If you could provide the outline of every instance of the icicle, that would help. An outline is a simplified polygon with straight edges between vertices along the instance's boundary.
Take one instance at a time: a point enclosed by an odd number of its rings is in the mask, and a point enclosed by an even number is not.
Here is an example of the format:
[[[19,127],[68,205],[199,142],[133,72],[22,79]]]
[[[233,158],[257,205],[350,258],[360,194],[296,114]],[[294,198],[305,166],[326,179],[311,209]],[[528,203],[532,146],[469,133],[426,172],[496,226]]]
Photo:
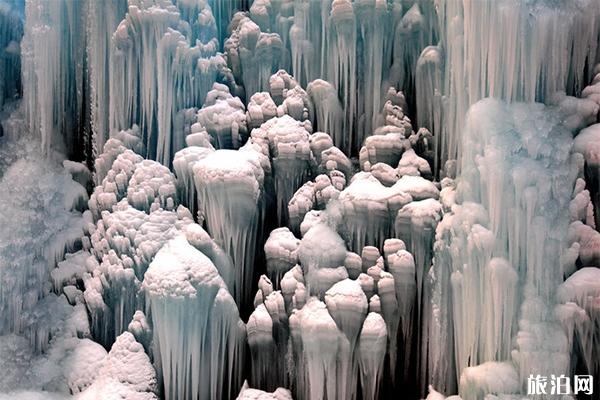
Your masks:
[[[338,148],[347,149],[346,140],[343,129],[343,123],[344,115],[342,106],[337,94],[337,90],[328,82],[320,79],[316,79],[308,84],[307,88],[307,92],[315,109],[314,116],[314,125],[315,129],[328,133],[332,138],[334,143]]]
[[[555,313],[565,329],[570,338],[569,342],[571,346],[577,341],[577,347],[576,357],[581,357],[588,374],[596,376],[600,370],[600,360],[598,352],[599,347],[600,333],[598,326],[600,315],[596,306],[600,298],[600,269],[592,267],[579,269],[557,288],[557,299],[560,303],[555,309]],[[598,390],[599,384],[594,382],[593,391]],[[562,313],[564,317],[560,318]]]
[[[90,89],[91,125],[96,155],[103,153],[105,143],[108,139],[109,132],[110,76],[111,38],[119,23],[125,15],[127,10],[127,0],[110,0],[109,1],[97,2],[93,1],[89,2],[87,20],[89,21],[88,32],[87,54],[89,62],[89,85]]]
[[[357,112],[356,95],[356,57],[357,27],[356,18],[351,3],[347,0],[333,0],[329,20],[328,41],[329,45],[328,52],[329,57],[337,62],[328,64],[327,78],[338,91],[338,95],[342,99],[345,116],[344,120],[343,131],[351,133],[350,139],[342,150],[347,154],[355,153],[363,141],[353,134],[356,128],[355,123]],[[323,53],[321,57],[327,57]]]

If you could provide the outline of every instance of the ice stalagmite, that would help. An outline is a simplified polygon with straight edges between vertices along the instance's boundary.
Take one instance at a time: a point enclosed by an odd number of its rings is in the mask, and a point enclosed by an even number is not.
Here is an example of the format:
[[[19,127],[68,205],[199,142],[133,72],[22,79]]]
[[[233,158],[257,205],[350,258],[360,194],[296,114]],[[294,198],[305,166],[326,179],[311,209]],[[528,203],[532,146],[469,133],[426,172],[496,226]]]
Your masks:
[[[428,317],[431,313],[431,301],[429,288],[426,283],[433,256],[432,248],[434,243],[436,227],[441,218],[442,206],[436,199],[438,191],[433,183],[420,177],[405,175],[393,187],[400,186],[416,200],[403,206],[398,212],[395,220],[394,229],[396,237],[402,239],[413,258],[415,268],[416,290],[416,312],[417,330],[416,335],[427,335],[429,331],[427,323]],[[428,342],[424,336],[419,339],[418,351],[423,357],[424,351],[420,346]],[[402,299],[402,304],[410,303],[410,297]],[[425,364],[426,360],[422,358],[421,363]],[[404,314],[404,323],[408,322]],[[410,283],[403,279],[404,284]],[[398,297],[404,297],[401,292]],[[404,338],[408,338],[407,331]],[[411,296],[409,291],[406,295]]]
[[[306,278],[306,285],[310,294],[314,295],[323,296],[328,289],[336,283],[348,277],[347,271],[344,265],[347,253],[346,247],[342,238],[332,229],[328,226],[322,223],[318,223],[310,228],[303,238],[298,249],[298,257],[303,271]]]
[[[358,360],[356,357],[356,351],[361,329],[366,317],[368,306],[367,298],[358,281],[356,280],[346,279],[333,285],[325,294],[325,303],[330,314],[341,332],[345,335],[348,342],[350,357],[346,378],[343,375],[338,378],[342,381],[346,381],[349,387],[355,387],[357,383],[358,367]],[[377,378],[377,371],[369,371],[371,376]]]
[[[288,228],[278,228],[271,232],[265,244],[265,253],[267,264],[267,272],[271,280],[277,287],[280,280],[283,278],[284,274],[296,265],[298,261],[298,249],[300,242]]]
[[[127,200],[133,207],[149,213],[149,212],[160,209],[171,211],[175,210],[178,204],[175,179],[174,175],[170,172],[168,168],[154,161],[148,160],[144,160],[138,165],[129,181],[127,189]]]
[[[342,217],[340,231],[352,251],[359,252],[364,246],[369,245],[381,248],[385,239],[392,237],[394,215],[405,205],[412,201],[411,195],[401,190],[396,190],[395,185],[389,188],[384,186],[371,173],[359,173],[354,176],[349,186],[340,194],[339,199]]]
[[[245,382],[236,400],[293,400],[292,396],[288,389],[281,388],[277,388],[273,393],[265,392],[261,390],[249,388],[247,382]]]
[[[208,231],[217,242],[221,243],[226,253],[232,257],[235,268],[235,281],[232,292],[238,304],[249,304],[251,299],[251,290],[254,273],[254,259],[257,240],[262,228],[265,212],[265,196],[264,192],[265,172],[263,164],[265,156],[251,147],[250,142],[246,148],[238,151],[230,150],[217,150],[194,164],[193,170],[198,199],[198,207],[201,218],[206,224]]]
[[[569,338],[570,344],[574,345],[577,351],[571,365],[575,367],[574,373],[584,373],[597,376],[600,367],[598,351],[599,347],[600,333],[598,322],[600,315],[597,306],[600,296],[600,268],[587,267],[579,270],[572,275],[563,283],[559,287],[557,291],[557,299],[559,304],[555,309],[555,313],[563,325]],[[593,382],[592,390],[596,392],[599,388],[598,382]]]
[[[315,298],[311,298],[303,308],[292,314],[290,321],[292,331],[294,350],[300,364],[298,391],[301,399],[353,398],[353,389],[347,386],[347,378],[350,366],[349,340],[337,327],[335,322],[328,312],[325,304]]]
[[[118,337],[104,361],[93,384],[77,397],[77,400],[92,400],[100,398],[119,398],[125,400],[156,400],[158,388],[156,373],[141,344],[137,342],[132,333],[126,332]]]
[[[141,282],[150,262],[163,244],[193,222],[188,211],[179,213],[160,210],[153,211],[149,215],[130,206],[126,200],[122,200],[114,209],[112,213],[105,211],[95,226],[89,227],[93,258],[86,261],[86,265],[90,264],[91,276],[84,278],[85,290],[84,294],[92,320],[92,329],[95,335],[103,344],[108,345],[124,330],[136,311],[143,306],[143,298],[139,291]]]
[[[253,142],[261,145],[263,152],[271,158],[276,199],[277,218],[280,225],[287,224],[288,218],[288,211],[287,206],[295,192],[310,176],[311,172],[310,167],[311,151],[309,143],[309,135],[311,131],[310,122],[300,122],[285,114],[284,116],[272,119],[252,131],[251,136]]]
[[[265,122],[278,115],[278,111],[277,106],[268,92],[260,92],[253,94],[248,103],[247,110],[247,120],[250,131],[261,126]]]
[[[413,351],[414,341],[418,333],[415,327],[415,320],[417,305],[417,283],[415,263],[412,254],[406,251],[404,242],[398,239],[389,239],[384,242],[384,249],[385,263],[387,270],[392,276],[394,280],[396,300],[398,305],[398,312],[399,322],[398,337],[389,337],[390,347],[390,352],[395,348],[403,349],[398,355],[399,363],[402,372],[399,378],[406,383],[412,376],[413,370],[410,365],[414,356]],[[392,376],[396,378],[396,371],[392,371]],[[394,364],[393,360],[390,360],[392,367]],[[391,331],[389,334],[396,333]]]
[[[237,81],[244,84],[245,92],[245,100],[249,100],[254,93],[268,90],[269,77],[278,70],[282,54],[282,42],[280,36],[276,33],[268,33],[262,32],[259,26],[241,12],[235,15],[230,26],[232,30],[231,36],[224,42],[224,49],[228,59],[228,63]]]
[[[197,120],[200,125],[210,134],[213,146],[217,149],[236,149],[240,147],[244,144],[248,137],[248,132],[245,107],[241,100],[237,97],[233,97],[226,86],[222,84],[214,84],[211,91],[207,95],[206,100],[202,108],[198,111]]]
[[[365,319],[360,335],[359,348],[359,365],[363,399],[367,400],[376,399],[379,389],[380,382],[382,378],[386,349],[386,342],[387,331],[385,323],[381,315],[376,312],[370,312]]]
[[[245,330],[236,306],[217,270],[210,259],[190,245],[184,237],[177,237],[169,242],[160,250],[151,264],[144,278],[143,287],[148,296],[148,306],[152,315],[154,338],[154,352],[158,365],[166,399],[200,399],[233,398],[241,384],[241,371]]]

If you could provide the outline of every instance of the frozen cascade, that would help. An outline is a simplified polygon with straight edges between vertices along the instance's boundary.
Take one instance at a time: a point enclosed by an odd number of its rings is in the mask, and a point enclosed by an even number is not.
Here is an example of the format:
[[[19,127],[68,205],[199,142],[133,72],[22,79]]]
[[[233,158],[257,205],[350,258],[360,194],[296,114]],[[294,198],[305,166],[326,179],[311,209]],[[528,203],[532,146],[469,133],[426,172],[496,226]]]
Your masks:
[[[514,359],[520,385],[505,386],[506,393],[520,388],[529,372],[551,373],[538,351],[519,338],[534,334],[534,325],[557,326],[552,316],[542,317],[530,308],[535,301],[547,309],[553,301],[554,290],[560,282],[566,267],[560,261],[567,247],[566,234],[570,220],[569,205],[580,166],[577,155],[570,155],[572,134],[548,108],[538,104],[507,104],[487,98],[470,108],[464,139],[465,143],[458,191],[464,204],[452,206],[451,212],[445,215],[436,233],[435,260],[432,270],[433,307],[435,312],[430,314],[432,331],[429,343],[442,347],[430,349],[432,355],[429,370],[434,383],[450,392],[454,389],[448,376],[454,367],[461,394],[468,398],[474,398],[484,386],[484,375],[478,374],[469,379],[468,367],[480,369],[477,364]],[[543,336],[535,339],[542,350],[554,346],[562,339]],[[513,338],[517,333],[516,308],[523,301],[523,313],[517,337],[517,350],[513,350]],[[455,367],[446,353],[451,346],[455,349]],[[554,350],[568,357],[568,348]],[[473,315],[479,315],[480,324],[473,325]],[[519,294],[518,287],[525,288],[525,296]],[[473,298],[481,299],[480,303],[472,303]],[[499,169],[507,172],[500,175],[495,172]],[[446,294],[451,286],[452,298]],[[462,380],[476,379],[468,384]],[[474,200],[483,206],[468,202]]]
[[[200,399],[233,398],[241,384],[241,372],[245,335],[245,327],[239,316],[237,308],[217,270],[211,260],[188,243],[184,237],[176,237],[166,244],[157,254],[145,275],[142,288],[148,294],[148,306],[152,315],[154,338],[154,354],[159,363],[158,369],[164,385],[165,399]],[[207,371],[206,364],[214,367]]]
[[[600,239],[597,143],[600,102],[599,15],[597,0],[570,2],[515,0],[509,2],[342,0],[320,2],[300,0],[127,0],[89,1],[0,0],[0,189],[4,188],[0,228],[0,365],[0,399],[228,399],[378,399],[399,393],[408,398],[444,399],[524,398],[529,375],[597,374]]]
[[[450,0],[439,2],[438,15],[441,43],[445,60],[443,93],[447,103],[444,107],[444,123],[432,132],[439,137],[439,166],[443,166],[446,160],[462,157],[463,139],[467,109],[480,99],[490,96],[508,101],[544,101],[556,91],[565,91],[570,94],[576,94],[590,81],[592,68],[598,60],[598,24],[600,11],[595,0],[588,0],[576,3],[555,4],[551,2],[533,2],[522,0],[511,2],[488,2],[484,4]],[[494,38],[495,32],[507,32],[506,45],[499,46]],[[429,81],[429,86],[437,87],[435,73]]]
[[[598,320],[600,316],[596,305],[600,295],[600,269],[595,267],[587,267],[579,270],[572,275],[563,283],[559,287],[557,291],[558,304],[554,311],[566,330],[571,345],[576,340],[576,347],[579,349],[574,358],[582,358],[571,363],[581,370],[596,377],[600,368],[598,350],[598,343],[600,339],[600,329],[598,329]],[[594,382],[593,391],[599,390],[598,382]],[[575,369],[574,373],[582,373]]]

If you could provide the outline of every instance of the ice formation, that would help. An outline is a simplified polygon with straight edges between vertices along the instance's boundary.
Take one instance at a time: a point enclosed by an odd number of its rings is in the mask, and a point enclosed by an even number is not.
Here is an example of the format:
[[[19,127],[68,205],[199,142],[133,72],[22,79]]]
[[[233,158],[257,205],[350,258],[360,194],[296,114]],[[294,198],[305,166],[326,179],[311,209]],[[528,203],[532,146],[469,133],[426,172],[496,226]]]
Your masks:
[[[569,2],[515,0],[511,2],[358,0],[309,1],[291,0],[118,0],[92,1],[0,0],[0,370],[0,399],[248,399],[307,400],[404,398],[451,399],[521,399],[528,395],[529,376],[593,375],[595,396],[599,387],[600,217],[600,5],[597,0]]]

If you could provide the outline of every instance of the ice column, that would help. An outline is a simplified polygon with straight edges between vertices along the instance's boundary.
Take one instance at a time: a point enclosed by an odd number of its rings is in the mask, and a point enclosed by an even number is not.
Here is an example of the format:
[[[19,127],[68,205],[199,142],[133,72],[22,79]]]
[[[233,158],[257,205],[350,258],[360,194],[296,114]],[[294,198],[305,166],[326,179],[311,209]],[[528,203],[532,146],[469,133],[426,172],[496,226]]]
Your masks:
[[[169,241],[157,254],[144,277],[143,288],[149,297],[148,304],[152,315],[154,338],[154,353],[164,385],[164,395],[167,400],[233,398],[241,385],[241,372],[245,329],[233,300],[213,263],[202,253],[193,247],[182,236]]]
[[[84,19],[86,2],[59,1],[51,3],[44,1],[34,0],[26,3],[25,17],[27,21],[21,48],[22,55],[24,103],[30,130],[42,138],[42,147],[47,154],[52,147],[66,151],[69,155],[80,157],[87,154],[82,151],[89,143],[89,138],[84,138],[84,126],[86,99],[81,95],[84,91],[85,53],[86,28]]]
[[[21,54],[20,44],[23,34],[23,24],[15,8],[3,3],[0,7],[0,60],[0,76],[3,76],[0,80],[0,108],[6,100],[9,100],[22,92],[21,81]]]
[[[263,148],[263,152],[271,157],[277,208],[277,218],[280,226],[288,223],[288,203],[298,188],[310,178],[311,172],[310,166],[311,154],[309,142],[309,135],[311,131],[310,121],[300,122],[287,115],[266,121],[260,128],[252,130],[251,137],[253,142],[259,144]]]
[[[252,283],[254,276],[254,260],[257,240],[261,234],[265,211],[264,185],[265,177],[264,163],[266,156],[250,147],[250,142],[246,147],[238,151],[230,150],[218,150],[201,159],[193,165],[193,170],[197,193],[200,219],[206,223],[208,231],[215,240],[222,245],[226,253],[232,257],[235,267],[235,283],[232,291],[237,303],[246,305],[250,304]]]

